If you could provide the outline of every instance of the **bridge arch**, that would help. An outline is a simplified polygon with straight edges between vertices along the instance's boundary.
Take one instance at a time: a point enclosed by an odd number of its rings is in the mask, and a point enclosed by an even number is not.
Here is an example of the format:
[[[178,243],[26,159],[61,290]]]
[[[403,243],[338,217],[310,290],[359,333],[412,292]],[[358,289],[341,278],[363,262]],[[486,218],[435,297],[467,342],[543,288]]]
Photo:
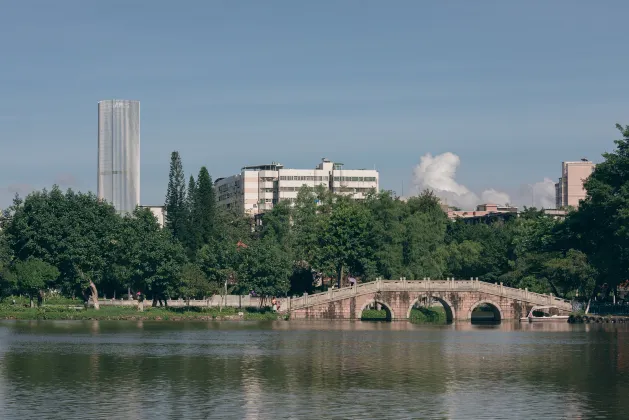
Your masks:
[[[456,312],[452,304],[449,300],[437,296],[425,295],[421,295],[411,301],[410,305],[407,311],[406,319],[410,319],[412,310],[415,304],[421,299],[428,297],[436,300],[440,302],[444,308],[446,315],[446,323],[452,323],[456,318]]]
[[[368,299],[363,305],[360,310],[359,314],[358,319],[361,319],[363,311],[370,305],[379,304],[384,308],[387,313],[387,321],[391,321],[396,319],[395,316],[394,312],[392,309],[391,305],[381,300],[377,299]]]
[[[482,305],[487,305],[491,310],[494,314],[494,318],[493,321],[502,321],[504,318],[502,310],[500,305],[494,301],[487,299],[482,299],[470,307],[468,314],[468,318],[471,322],[473,310]]]

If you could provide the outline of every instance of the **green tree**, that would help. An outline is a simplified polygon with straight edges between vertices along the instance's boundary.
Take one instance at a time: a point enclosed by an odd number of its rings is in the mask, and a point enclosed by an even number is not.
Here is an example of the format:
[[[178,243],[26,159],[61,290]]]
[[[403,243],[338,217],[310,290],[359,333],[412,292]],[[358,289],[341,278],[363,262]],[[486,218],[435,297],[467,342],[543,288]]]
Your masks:
[[[268,212],[262,215],[262,227],[261,236],[267,239],[271,239],[281,246],[284,252],[292,252],[292,245],[291,212],[290,203],[283,201],[278,203]]]
[[[197,195],[196,183],[192,174],[189,179],[186,197],[186,234],[183,242],[187,249],[190,257],[194,257],[198,247],[197,245],[195,231],[196,228],[195,223],[195,199]]]
[[[211,178],[206,167],[202,167],[199,172],[196,184],[196,193],[194,201],[193,217],[194,221],[197,247],[210,242],[215,234],[216,203],[215,194]]]
[[[458,279],[469,279],[476,276],[479,271],[479,265],[483,248],[481,244],[477,242],[468,240],[464,240],[463,242],[453,242],[446,246],[447,257],[448,277],[454,277]]]
[[[171,158],[168,184],[165,202],[166,215],[165,216],[165,227],[169,229],[175,238],[184,241],[186,236],[187,219],[186,202],[186,187],[182,161],[178,151],[171,152]]]
[[[6,229],[9,244],[17,259],[26,260],[31,257],[38,258],[58,268],[64,281],[62,285],[68,292],[78,291],[84,293],[89,290],[93,298],[95,309],[99,308],[97,286],[103,278],[112,261],[115,235],[120,218],[111,205],[98,199],[92,194],[76,193],[69,189],[64,195],[56,185],[52,190],[32,193],[22,202],[15,203],[13,216]]]
[[[30,306],[34,307],[33,299],[35,295],[38,299],[38,306],[40,306],[43,298],[43,290],[52,285],[59,275],[59,271],[56,267],[37,258],[29,258],[28,260],[15,262],[14,270],[18,291],[27,294],[30,299]]]
[[[181,244],[165,231],[161,230],[157,222],[148,209],[138,209],[130,216],[125,217],[123,222],[125,226],[123,230],[124,235],[120,238],[122,244],[117,249],[123,254],[117,257],[123,262],[123,266],[128,268],[129,282],[135,290],[139,290],[152,297],[154,307],[158,303],[167,302],[168,298],[176,294],[181,276],[181,271],[186,261],[185,252]]]
[[[245,290],[252,290],[262,297],[279,296],[284,296],[288,291],[290,287],[290,276],[292,273],[292,264],[288,255],[284,252],[280,245],[271,239],[264,239],[247,248],[242,251],[243,256],[239,272],[239,286]]]
[[[15,285],[13,272],[10,268],[13,261],[13,254],[8,242],[7,236],[2,229],[2,225],[6,219],[0,220],[0,296],[9,295],[14,289]]]
[[[205,245],[199,250],[198,257],[198,263],[200,268],[206,276],[209,282],[219,288],[221,296],[223,296],[234,290],[238,289],[242,292],[246,289],[246,285],[238,285],[239,273],[242,257],[242,251],[248,245],[228,239],[221,241],[214,239],[210,243]]]
[[[317,254],[318,266],[323,268],[327,273],[336,275],[337,287],[340,287],[343,276],[347,269],[354,271],[363,271],[363,259],[371,252],[370,248],[368,230],[369,217],[365,205],[340,196],[337,197],[330,214],[320,214],[319,221],[319,230],[320,234]]]
[[[210,282],[205,274],[197,264],[193,263],[188,263],[183,266],[181,273],[180,292],[185,298],[188,304],[191,298],[204,298],[213,294],[218,288],[217,284]]]
[[[370,241],[374,250],[372,257],[377,275],[389,279],[394,279],[403,276],[404,271],[403,252],[403,246],[405,239],[405,228],[402,221],[408,213],[406,204],[399,200],[394,199],[387,191],[382,193],[370,195],[365,203],[370,213]]]
[[[616,124],[617,129],[621,132],[623,138],[615,141],[616,149],[612,152],[603,154],[604,161],[598,164],[584,185],[587,192],[586,198],[580,204],[578,211],[571,212],[566,219],[567,228],[577,247],[587,255],[590,262],[597,272],[596,288],[592,291],[593,295],[605,284],[616,293],[618,284],[629,277],[629,127]]]

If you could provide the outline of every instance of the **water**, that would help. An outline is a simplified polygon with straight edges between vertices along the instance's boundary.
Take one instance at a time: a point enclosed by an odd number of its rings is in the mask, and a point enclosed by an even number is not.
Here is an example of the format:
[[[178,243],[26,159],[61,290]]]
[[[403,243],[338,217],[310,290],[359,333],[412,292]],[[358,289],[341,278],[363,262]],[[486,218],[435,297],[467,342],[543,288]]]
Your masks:
[[[0,321],[0,419],[26,418],[73,419],[119,418],[148,419],[199,418],[268,419],[461,418],[626,418],[629,411],[629,328],[625,325],[522,324],[507,322],[497,326],[477,326],[463,323],[449,326],[418,326],[407,323],[327,322],[213,323],[33,321],[27,322]]]

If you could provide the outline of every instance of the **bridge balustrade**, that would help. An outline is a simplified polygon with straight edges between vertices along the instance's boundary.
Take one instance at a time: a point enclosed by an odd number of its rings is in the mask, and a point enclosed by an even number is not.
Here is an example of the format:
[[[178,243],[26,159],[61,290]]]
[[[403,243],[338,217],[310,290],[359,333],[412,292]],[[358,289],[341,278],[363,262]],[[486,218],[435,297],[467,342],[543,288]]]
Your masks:
[[[536,304],[555,304],[563,306],[571,302],[551,295],[541,294],[504,286],[503,284],[497,284],[482,282],[478,280],[456,280],[452,279],[446,280],[380,280],[337,289],[331,289],[325,292],[289,299],[288,308],[296,309],[363,294],[381,291],[445,291],[449,290],[462,292],[477,291],[493,294],[517,300],[532,302]]]

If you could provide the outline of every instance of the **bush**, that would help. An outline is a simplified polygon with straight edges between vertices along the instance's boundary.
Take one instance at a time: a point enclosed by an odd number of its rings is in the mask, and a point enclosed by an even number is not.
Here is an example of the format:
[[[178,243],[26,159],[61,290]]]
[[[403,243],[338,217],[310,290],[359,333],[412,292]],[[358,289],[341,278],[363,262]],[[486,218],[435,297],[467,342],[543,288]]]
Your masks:
[[[383,309],[383,310],[364,309],[366,310],[363,310],[361,316],[361,320],[387,320],[388,318],[387,311]]]
[[[446,323],[447,321],[445,310],[443,307],[421,307],[419,308],[412,308],[410,316],[410,321],[413,323]]]

